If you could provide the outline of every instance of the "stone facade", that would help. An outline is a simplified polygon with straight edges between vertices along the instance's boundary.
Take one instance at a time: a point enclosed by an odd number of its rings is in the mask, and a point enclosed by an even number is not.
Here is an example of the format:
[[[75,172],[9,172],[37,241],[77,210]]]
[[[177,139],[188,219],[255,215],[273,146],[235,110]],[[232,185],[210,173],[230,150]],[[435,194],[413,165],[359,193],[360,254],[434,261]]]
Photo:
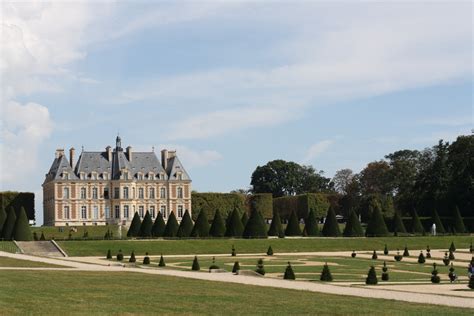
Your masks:
[[[148,210],[154,221],[159,212],[166,222],[170,212],[174,212],[179,222],[186,210],[191,211],[191,180],[178,158],[175,151],[161,150],[161,163],[157,158],[154,152],[133,152],[132,147],[127,147],[125,152],[121,147],[121,139],[117,137],[115,150],[108,146],[104,152],[82,152],[77,162],[74,166],[74,148],[70,148],[70,158],[68,162],[62,149],[56,150],[56,156],[43,184],[44,225],[53,226],[99,225],[114,224],[129,225],[136,211],[142,218]]]

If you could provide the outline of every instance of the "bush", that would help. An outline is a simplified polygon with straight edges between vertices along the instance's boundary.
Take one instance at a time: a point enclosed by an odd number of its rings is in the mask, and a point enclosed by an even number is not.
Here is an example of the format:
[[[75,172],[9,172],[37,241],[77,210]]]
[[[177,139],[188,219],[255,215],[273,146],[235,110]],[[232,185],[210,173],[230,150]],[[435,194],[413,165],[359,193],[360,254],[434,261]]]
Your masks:
[[[177,232],[179,227],[176,217],[173,211],[169,214],[168,220],[166,224],[165,229],[163,235],[163,237],[167,237],[172,238],[177,236]]]
[[[164,267],[166,266],[163,255],[161,253],[160,260],[158,266],[160,267]]]
[[[332,206],[330,206],[327,213],[326,220],[323,227],[322,232],[323,236],[330,237],[337,237],[341,235],[335,212]]]
[[[45,237],[43,232],[42,232],[40,237],[40,241],[45,241]]]
[[[273,255],[273,251],[271,246],[269,246],[267,250],[267,254],[268,256],[272,256]]]
[[[328,282],[333,281],[333,278],[330,271],[329,267],[326,262],[325,265],[323,267],[322,274],[321,272],[320,279],[321,281],[325,281]]]
[[[388,281],[389,279],[388,269],[386,265],[386,264],[385,260],[382,268],[383,273],[382,271],[382,278],[381,276],[382,281]]]
[[[127,237],[138,237],[139,235],[141,224],[140,216],[139,215],[136,211],[132,220],[131,224],[127,233]]]
[[[429,245],[428,245],[426,249],[426,258],[431,258],[431,255],[430,250],[431,252]]]
[[[375,285],[379,282],[378,281],[376,273],[374,266],[371,266],[369,270],[368,275],[366,279],[366,284],[369,285]]]
[[[193,237],[208,237],[209,235],[209,229],[210,229],[206,211],[200,211],[195,222],[194,227],[191,233],[192,238]]]
[[[388,236],[389,234],[385,221],[379,207],[377,206],[376,206],[368,223],[366,231],[366,235],[370,237],[379,237]]]
[[[225,233],[225,223],[221,215],[219,210],[216,210],[214,218],[212,222],[212,224],[209,231],[209,235],[213,237],[224,237]]]
[[[470,253],[473,253],[474,252],[474,248],[472,243],[471,241],[469,249]]]
[[[400,255],[399,251],[397,249],[397,253],[394,257],[395,260],[397,261],[401,261],[403,257],[404,256]]]
[[[403,234],[407,232],[404,224],[399,212],[397,211],[395,211],[395,212],[392,223],[392,229],[396,236],[399,233],[403,233]]]
[[[458,207],[456,206],[454,211],[453,220],[453,226],[452,226],[454,234],[455,233],[465,233],[466,231],[466,229]]]
[[[372,259],[374,260],[378,259],[378,257],[375,249],[373,252]]]
[[[433,271],[430,273],[432,274],[431,281],[432,283],[436,284],[440,283],[440,277],[438,276],[438,272],[436,268],[436,263],[433,263]]]
[[[228,237],[241,237],[244,229],[239,213],[237,209],[234,209],[230,215],[227,219],[225,236]]]
[[[356,252],[353,250],[352,254],[351,252],[351,257],[354,258],[356,257]]]
[[[265,275],[265,273],[263,261],[262,259],[259,259],[257,265],[257,269],[254,271],[261,275]]]
[[[291,196],[286,196],[273,199],[273,210],[279,213],[280,217],[287,219],[290,215],[292,211],[296,212],[298,218],[307,218],[311,209],[314,211],[316,218],[321,218],[325,216],[330,205],[326,194],[322,193],[308,193],[299,195]]]
[[[318,225],[318,221],[316,217],[315,213],[313,209],[310,209],[308,216],[305,220],[304,235],[307,236],[319,236],[320,233]]]
[[[231,256],[236,256],[236,250],[234,246],[235,245],[232,245],[232,249]]]
[[[22,206],[25,209],[28,220],[35,220],[35,197],[34,193],[28,192],[23,192],[5,191],[0,193],[0,204],[4,209],[7,214],[9,209],[13,207],[16,211],[21,209]]]
[[[32,236],[28,220],[25,209],[21,206],[20,212],[15,224],[14,229],[13,236],[16,241],[30,241],[32,240]]]
[[[152,232],[153,222],[151,218],[150,213],[147,211],[141,224],[139,232],[139,237],[150,237],[152,236]]]
[[[474,290],[474,273],[472,274],[471,274],[468,285],[469,288]]]
[[[3,229],[2,231],[3,235],[2,237],[7,240],[11,240],[14,235],[14,230],[17,217],[16,218],[16,213],[13,207],[10,207],[10,209],[7,215],[7,218],[4,224]]]
[[[150,256],[149,258],[148,253],[147,251],[143,260],[143,264],[145,265],[149,265],[150,263]]]
[[[39,239],[38,240],[37,232],[33,232],[33,239],[34,241],[38,241]]]
[[[246,195],[237,193],[202,193],[192,192],[191,202],[192,204],[191,210],[199,210],[199,212],[193,212],[192,219],[196,222],[200,212],[204,212],[207,218],[205,219],[214,218],[215,214],[214,214],[217,209],[221,210],[221,212],[230,212],[232,210],[236,209],[240,212],[245,212],[247,207],[246,204]],[[227,218],[229,214],[221,214],[225,218]],[[198,236],[201,237],[208,237],[207,236]]]
[[[389,253],[389,251],[387,246],[385,243],[384,252],[383,251],[384,255],[388,255]]]
[[[163,219],[163,214],[160,213],[162,212],[158,212],[158,213],[152,228],[152,236],[155,237],[163,237],[166,225]]]
[[[106,257],[106,259],[110,260],[111,258],[112,260],[112,256],[111,251],[112,250],[108,249]]]
[[[284,274],[284,279],[295,280],[295,275],[291,265],[289,261]]]
[[[451,283],[455,281],[457,278],[453,264],[452,262],[451,265],[449,269],[449,273],[448,276],[450,280]]]
[[[292,211],[290,214],[289,220],[287,226],[286,225],[285,235],[288,236],[301,236],[301,230],[299,225],[299,221],[295,211]]]
[[[240,266],[238,261],[235,261],[232,269],[232,273],[236,274],[240,270]]]
[[[456,248],[453,241],[452,242],[449,248],[450,253],[451,252],[455,252],[456,250]]]
[[[247,208],[250,212],[257,211],[261,213],[263,218],[268,219],[272,218],[273,210],[273,198],[271,193],[255,193],[257,194],[247,195],[246,199]]]
[[[425,263],[425,256],[424,256],[422,251],[421,250],[418,258],[418,263],[423,264]]]
[[[279,236],[283,233],[283,229],[280,216],[278,212],[274,212],[273,214],[272,221],[270,227],[268,231],[268,235],[271,236]]]
[[[247,224],[249,217],[248,219],[248,215],[246,211],[244,211],[242,215],[241,221],[244,228],[245,228],[245,227]]]
[[[136,261],[135,255],[133,250],[129,259],[130,264],[131,263],[135,263]]]
[[[219,269],[219,265],[218,267],[215,262],[215,257],[212,258],[212,263],[210,267],[209,266],[209,271],[211,271],[213,269]]]
[[[117,261],[123,261],[123,254],[121,250],[119,250],[118,254],[116,256]]]
[[[193,223],[190,215],[188,210],[186,210],[180,223],[176,236],[182,238],[190,237],[193,227]]]
[[[445,234],[446,232],[441,220],[435,208],[433,211],[432,220],[432,221],[436,226],[436,232],[440,234]]]
[[[343,236],[348,237],[360,237],[364,236],[363,228],[362,227],[358,217],[355,212],[352,209],[349,214],[349,217],[346,223],[346,225],[343,232]]]
[[[195,271],[199,271],[200,269],[200,267],[197,256],[195,256],[192,264],[192,270]]]
[[[263,218],[259,212],[257,211],[253,211],[246,225],[243,233],[243,237],[246,238],[266,238],[267,236],[267,230],[266,225]]]
[[[406,257],[410,256],[407,246],[407,244],[404,249],[403,256]]]
[[[453,252],[451,251],[449,251],[449,258],[451,261],[456,259],[455,258],[455,257]]]
[[[2,238],[3,234],[3,228],[7,218],[7,213],[6,213],[4,208],[2,204],[0,207],[0,238]]]
[[[418,215],[416,210],[414,210],[413,213],[411,224],[411,232],[414,234],[422,234],[425,232]]]
[[[450,261],[449,257],[446,251],[443,259],[443,262],[445,266],[449,265]]]

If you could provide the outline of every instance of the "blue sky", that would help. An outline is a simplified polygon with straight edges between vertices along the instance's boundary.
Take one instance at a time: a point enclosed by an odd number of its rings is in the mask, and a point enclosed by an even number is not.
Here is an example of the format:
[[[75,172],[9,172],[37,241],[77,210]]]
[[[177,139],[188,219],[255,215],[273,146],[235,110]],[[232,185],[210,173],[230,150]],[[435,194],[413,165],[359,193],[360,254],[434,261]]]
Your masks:
[[[474,125],[472,89],[472,2],[464,2],[290,2],[189,1],[173,2],[95,2],[2,3],[1,105],[0,190],[35,191],[38,220],[42,222],[41,183],[52,162],[55,148],[100,150],[113,143],[118,130],[125,146],[132,145],[136,150],[175,149],[191,175],[195,190],[224,192],[249,186],[250,176],[256,166],[278,158],[309,164],[331,176],[339,169],[350,168],[358,172],[369,162],[383,158],[385,154],[401,149],[421,149],[434,144],[441,138],[451,141],[461,134],[469,134]]]

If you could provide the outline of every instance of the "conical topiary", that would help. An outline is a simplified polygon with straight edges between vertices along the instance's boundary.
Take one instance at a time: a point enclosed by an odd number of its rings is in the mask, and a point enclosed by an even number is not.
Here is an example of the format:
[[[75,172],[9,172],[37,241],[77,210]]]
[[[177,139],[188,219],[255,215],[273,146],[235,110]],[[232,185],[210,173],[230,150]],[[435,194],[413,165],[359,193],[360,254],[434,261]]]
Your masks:
[[[163,219],[163,214],[160,213],[162,212],[158,212],[158,214],[153,225],[152,230],[152,236],[155,237],[163,237],[166,225]]]
[[[374,250],[372,255],[372,259],[374,260],[378,259],[378,254],[377,256],[376,250]]]
[[[243,226],[245,229],[245,227],[247,224],[249,218],[247,213],[245,210],[242,215],[241,220]]]
[[[368,275],[366,279],[366,284],[369,285],[375,285],[379,282],[378,281],[376,273],[374,266],[371,266],[369,270]]]
[[[450,253],[451,252],[455,252],[456,250],[456,248],[453,241],[452,242],[449,248]]]
[[[268,235],[271,236],[279,236],[283,233],[283,228],[281,223],[281,219],[277,210],[274,210],[273,212],[273,216],[272,221],[270,227],[268,231]]]
[[[399,212],[397,211],[395,211],[394,216],[392,222],[392,230],[396,236],[400,233],[404,233],[403,234],[407,232],[401,216]]]
[[[3,229],[2,231],[3,235],[2,237],[7,240],[11,240],[14,235],[13,236],[16,220],[17,218],[16,213],[13,207],[10,207],[9,211],[7,215],[7,218],[4,224]]]
[[[110,260],[111,258],[112,260],[112,256],[111,251],[112,250],[108,249],[106,257],[106,259]]]
[[[233,244],[232,247],[231,256],[236,256],[236,250]]]
[[[452,226],[453,230],[453,233],[465,233],[466,231],[466,229],[462,218],[458,207],[456,206],[455,208],[452,222],[453,222]]]
[[[299,225],[299,221],[295,211],[293,209],[290,214],[287,226],[286,225],[285,234],[287,236],[301,236],[301,232],[302,233]]]
[[[445,234],[446,231],[445,230],[444,225],[443,225],[441,220],[436,209],[435,210],[434,208],[432,217],[432,221],[436,226],[436,233],[439,234]]]
[[[457,278],[453,264],[452,262],[451,265],[449,269],[449,273],[448,276],[450,280],[451,283],[455,281]]]
[[[143,264],[145,265],[149,265],[150,263],[150,257],[148,256],[148,252],[146,252],[146,253],[143,260]]]
[[[219,210],[217,209],[209,231],[209,235],[213,237],[224,237],[225,233],[225,223],[221,215]]]
[[[160,267],[164,267],[166,266],[163,255],[161,253],[160,260],[158,266]]]
[[[424,229],[422,225],[416,210],[413,210],[413,214],[411,224],[411,232],[414,234],[422,234],[424,233]]]
[[[372,215],[368,223],[366,231],[366,236],[371,237],[379,237],[388,236],[389,234],[385,221],[378,205],[376,205],[373,210]]]
[[[364,234],[363,229],[358,217],[355,212],[352,209],[349,214],[349,217],[346,223],[346,225],[343,232],[343,236],[348,237],[360,237],[364,236]]]
[[[170,212],[163,235],[163,237],[167,237],[172,238],[177,236],[177,232],[179,227],[179,225],[175,216],[174,212]]]
[[[259,259],[257,265],[257,267],[255,271],[256,272],[261,275],[265,275],[265,271],[263,261],[262,259]]]
[[[323,227],[322,231],[322,235],[328,237],[337,237],[341,235],[338,222],[337,221],[335,212],[332,206],[330,206],[327,213],[326,220]]]
[[[267,250],[267,254],[268,256],[272,256],[273,254],[273,250],[271,246],[272,245],[270,245]]]
[[[209,229],[210,229],[206,211],[202,210],[199,213],[194,225],[191,235],[193,237],[208,237],[209,235]]]
[[[333,278],[330,271],[329,267],[326,262],[323,267],[323,269],[320,276],[320,280],[328,282],[333,281]]]
[[[431,278],[431,282],[435,284],[441,283],[440,282],[440,277],[438,276],[438,272],[436,268],[436,263],[433,263],[433,269],[431,273],[432,274]]]
[[[116,256],[117,261],[122,261],[123,259],[123,254],[121,250],[120,249]]]
[[[7,214],[2,204],[0,207],[0,239],[3,235],[3,228],[7,218]]]
[[[33,240],[27,216],[24,207],[22,207],[21,206],[19,215],[14,226],[13,239],[17,241],[29,241]]]
[[[386,265],[386,264],[385,260],[382,268],[383,273],[382,271],[382,275],[381,277],[382,281],[388,281],[389,279],[388,269]]]
[[[424,256],[422,251],[421,250],[418,258],[418,263],[423,264],[424,264],[426,260],[425,261],[425,256]]]
[[[190,237],[193,227],[193,223],[190,215],[188,210],[186,210],[181,221],[176,235],[181,238],[185,238]]]
[[[266,225],[263,218],[261,214],[258,210],[253,210],[245,228],[243,233],[243,237],[246,238],[266,238],[267,236],[267,230]]]
[[[127,237],[138,237],[139,235],[141,224],[140,216],[139,215],[136,211],[132,220],[131,224],[127,233]]]
[[[289,261],[284,274],[284,279],[295,280],[295,275],[291,265]]]
[[[474,290],[474,273],[472,273],[469,280],[468,286],[469,288]]]
[[[244,229],[238,210],[234,208],[227,221],[226,225],[226,229],[225,236],[228,237],[241,237]]]
[[[449,258],[451,261],[456,259],[455,258],[455,257],[453,252],[451,251],[449,251]]]
[[[148,238],[152,236],[152,232],[153,222],[150,214],[147,210],[146,213],[140,227],[139,233],[139,237],[146,238]]]
[[[410,256],[407,246],[406,244],[403,254],[404,257]]]
[[[195,271],[199,271],[200,269],[200,267],[197,256],[195,256],[192,264],[192,270]]]
[[[136,261],[135,255],[133,250],[129,259],[130,264],[131,263],[135,263]]]
[[[383,254],[384,252],[384,255],[388,255],[389,254],[389,250],[388,249],[387,244],[385,244],[384,250]]]
[[[240,266],[238,261],[235,261],[232,269],[232,273],[238,273],[239,269],[240,271]]]
[[[45,236],[43,232],[42,232],[39,240],[41,241],[45,241]]]
[[[319,236],[320,234],[318,223],[314,210],[311,208],[308,214],[308,216],[305,220],[304,235],[312,237],[313,236]]]

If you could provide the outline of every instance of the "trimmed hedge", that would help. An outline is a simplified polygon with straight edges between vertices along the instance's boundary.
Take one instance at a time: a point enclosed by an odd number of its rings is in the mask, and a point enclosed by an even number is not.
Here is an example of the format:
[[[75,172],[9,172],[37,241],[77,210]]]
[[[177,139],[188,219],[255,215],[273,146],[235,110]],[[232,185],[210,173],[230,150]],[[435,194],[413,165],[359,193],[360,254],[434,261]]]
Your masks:
[[[272,218],[273,212],[273,198],[271,193],[257,193],[259,194],[248,195],[246,199],[247,210],[251,212],[255,210],[259,211],[261,215],[262,215],[264,219],[268,219]]]
[[[220,210],[224,218],[227,218],[232,210],[237,209],[241,213],[247,210],[246,203],[246,195],[237,193],[202,193],[192,192],[191,196],[192,206],[192,210],[201,210],[198,212],[193,212],[192,218],[196,223],[198,215],[201,211],[206,212],[206,218],[212,218],[215,216],[215,212],[218,208]]]
[[[436,209],[433,210],[432,220],[433,222],[436,226],[436,233],[439,234],[444,234],[446,231],[444,227]]]
[[[364,236],[364,232],[361,224],[358,217],[355,212],[351,210],[343,232],[343,236],[348,237],[360,237]]]
[[[210,229],[207,217],[207,212],[205,211],[200,211],[194,225],[193,229],[191,233],[191,237],[208,237],[209,235],[209,229]]]
[[[7,214],[3,206],[0,206],[0,239],[3,235],[3,228],[7,218]]]
[[[414,210],[413,213],[411,225],[411,232],[415,234],[423,234],[425,231],[422,225],[416,210]]]
[[[153,222],[150,215],[149,211],[146,211],[146,213],[140,227],[139,234],[140,237],[150,237],[152,236],[152,232]]]
[[[127,237],[138,237],[139,235],[141,224],[140,215],[139,217],[138,212],[135,212],[135,213],[128,231],[127,233]]]
[[[303,233],[304,236],[319,236],[320,233],[318,223],[313,209],[311,209],[308,216],[305,220],[305,225]]]
[[[452,232],[455,233],[465,233],[466,231],[466,229],[462,218],[458,207],[456,205],[453,216]]]
[[[375,207],[372,213],[372,215],[367,226],[366,232],[366,236],[373,237],[379,237],[388,236],[389,234],[384,218],[379,208]]]
[[[268,233],[269,236],[284,236],[283,228],[282,226],[280,217],[278,212],[274,212],[272,220]]]
[[[155,237],[161,237],[163,236],[166,225],[163,219],[161,212],[158,212],[158,214],[152,227],[152,236]]]
[[[13,236],[16,220],[17,218],[16,213],[13,207],[10,207],[9,211],[7,215],[7,218],[3,227],[2,235],[2,239],[3,238],[7,240],[11,240],[14,235]]]
[[[251,214],[251,215],[244,230],[242,237],[247,238],[266,238],[267,236],[267,228],[263,218],[260,212],[254,210]]]
[[[174,212],[170,212],[170,214],[168,220],[166,224],[165,230],[163,234],[163,237],[172,237],[170,238],[176,237],[179,226],[175,215]]]
[[[15,215],[18,217],[21,207],[24,207],[28,220],[35,220],[35,210],[34,197],[34,193],[27,192],[2,191],[4,192],[0,192],[0,204],[5,210],[9,210],[10,207],[13,207],[17,213]]]
[[[16,241],[30,241],[33,239],[29,224],[25,209],[22,206],[20,212],[19,216],[16,221],[14,228],[13,236]]]
[[[407,231],[399,212],[397,211],[396,211],[393,218],[392,223],[392,230],[395,234],[399,234],[400,233],[405,234]]]
[[[335,212],[333,207],[331,206],[328,211],[327,213],[326,220],[323,227],[322,231],[322,235],[326,237],[337,237],[341,235],[340,229],[337,221]]]
[[[322,193],[309,193],[305,194],[291,196],[286,196],[273,199],[273,209],[279,213],[280,217],[284,219],[288,219],[292,211],[295,211],[299,219],[303,218],[307,218],[311,209],[313,209],[315,213],[316,218],[322,218],[325,216],[330,205],[326,194]]]
[[[246,224],[247,226],[248,219],[249,221],[248,215],[246,211],[244,211],[242,215],[241,220],[243,227],[245,228]]]

